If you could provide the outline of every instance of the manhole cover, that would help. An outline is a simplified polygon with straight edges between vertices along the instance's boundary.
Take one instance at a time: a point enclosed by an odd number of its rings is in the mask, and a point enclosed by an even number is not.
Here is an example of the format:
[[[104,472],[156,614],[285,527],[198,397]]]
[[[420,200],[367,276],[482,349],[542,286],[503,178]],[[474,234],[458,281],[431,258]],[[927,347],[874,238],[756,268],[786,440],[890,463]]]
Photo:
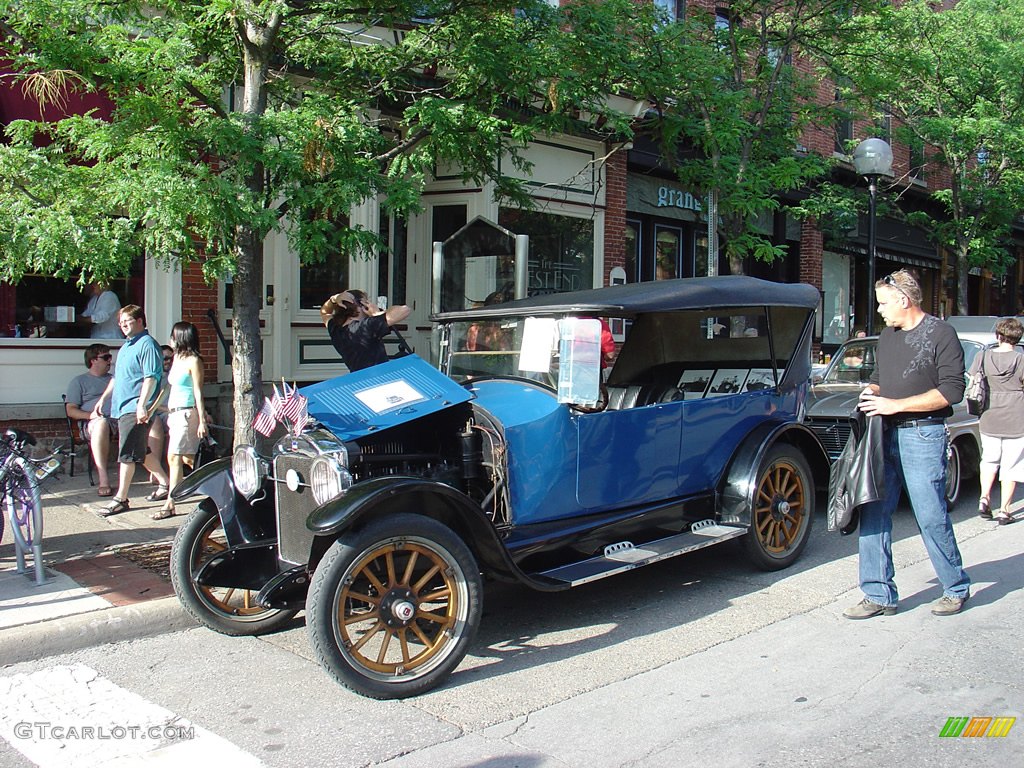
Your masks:
[[[115,555],[131,562],[146,570],[156,574],[170,582],[169,565],[171,546],[170,542],[128,545],[113,549]]]

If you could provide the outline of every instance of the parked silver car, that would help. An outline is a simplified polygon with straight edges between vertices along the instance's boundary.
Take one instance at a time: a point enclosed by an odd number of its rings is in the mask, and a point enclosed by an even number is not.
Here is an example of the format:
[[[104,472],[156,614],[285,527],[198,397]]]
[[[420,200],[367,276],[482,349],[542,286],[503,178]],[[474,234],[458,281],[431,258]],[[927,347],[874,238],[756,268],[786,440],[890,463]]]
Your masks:
[[[877,336],[847,340],[836,352],[820,380],[815,377],[808,399],[806,421],[823,443],[830,460],[834,462],[839,456],[849,437],[851,429],[850,416],[854,413],[860,392],[869,381],[874,370]],[[950,503],[955,502],[959,495],[964,474],[976,474],[980,452],[980,436],[977,416],[969,415],[965,401],[953,406],[953,416],[947,420],[950,439],[946,494]],[[964,352],[965,368],[969,368],[976,355],[995,340],[991,333],[959,333]]]

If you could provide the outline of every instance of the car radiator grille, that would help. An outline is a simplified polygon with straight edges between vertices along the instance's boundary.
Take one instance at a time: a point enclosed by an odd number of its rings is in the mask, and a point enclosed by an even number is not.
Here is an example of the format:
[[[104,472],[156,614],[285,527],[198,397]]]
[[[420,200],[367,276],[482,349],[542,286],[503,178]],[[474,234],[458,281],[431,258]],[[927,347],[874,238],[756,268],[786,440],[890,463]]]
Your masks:
[[[849,438],[851,431],[850,419],[810,419],[809,424],[810,428],[815,432],[826,451],[831,461],[835,461],[843,450]]]
[[[295,564],[307,564],[314,535],[307,527],[306,522],[309,515],[317,506],[310,485],[310,471],[313,461],[310,457],[300,454],[281,454],[274,459],[275,493],[275,500],[279,537],[279,555],[282,560]],[[289,469],[297,472],[300,483],[296,491],[291,491],[284,482]]]

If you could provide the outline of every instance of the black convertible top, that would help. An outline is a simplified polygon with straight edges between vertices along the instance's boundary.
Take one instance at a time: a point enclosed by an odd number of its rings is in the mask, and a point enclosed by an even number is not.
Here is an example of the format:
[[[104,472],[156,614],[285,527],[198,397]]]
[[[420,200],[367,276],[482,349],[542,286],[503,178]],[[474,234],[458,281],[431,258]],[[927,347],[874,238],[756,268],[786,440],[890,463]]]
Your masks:
[[[768,306],[792,306],[815,310],[821,297],[817,288],[805,283],[779,283],[746,276],[717,276],[641,282],[574,292],[548,294],[474,309],[442,313],[432,316],[432,320],[440,322],[481,318],[538,315],[585,314],[599,316],[630,317],[644,313],[691,309],[715,309],[731,307]]]

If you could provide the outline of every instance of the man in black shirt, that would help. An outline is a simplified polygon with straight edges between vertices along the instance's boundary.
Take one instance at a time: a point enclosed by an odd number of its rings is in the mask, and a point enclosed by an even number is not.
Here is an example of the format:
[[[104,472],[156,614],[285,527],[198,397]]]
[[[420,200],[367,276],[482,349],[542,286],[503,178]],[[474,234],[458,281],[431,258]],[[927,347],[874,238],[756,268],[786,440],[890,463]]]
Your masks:
[[[878,309],[887,326],[879,336],[875,369],[870,383],[861,394],[859,409],[868,415],[884,418],[885,497],[861,508],[859,535],[860,586],[866,598],[843,613],[850,620],[895,614],[898,597],[891,547],[892,516],[899,500],[901,487],[905,487],[932,564],[943,587],[943,596],[932,604],[932,613],[941,616],[958,614],[969,597],[970,580],[963,566],[946,506],[945,491],[948,434],[944,419],[952,414],[952,405],[962,399],[965,388],[963,351],[953,327],[921,310],[921,288],[909,273],[902,269],[875,283]]]
[[[395,305],[382,312],[361,290],[346,290],[329,298],[321,307],[321,317],[328,331],[333,345],[350,371],[355,371],[388,361],[388,357],[382,340],[395,324],[403,322],[411,313],[411,308],[405,305]]]

